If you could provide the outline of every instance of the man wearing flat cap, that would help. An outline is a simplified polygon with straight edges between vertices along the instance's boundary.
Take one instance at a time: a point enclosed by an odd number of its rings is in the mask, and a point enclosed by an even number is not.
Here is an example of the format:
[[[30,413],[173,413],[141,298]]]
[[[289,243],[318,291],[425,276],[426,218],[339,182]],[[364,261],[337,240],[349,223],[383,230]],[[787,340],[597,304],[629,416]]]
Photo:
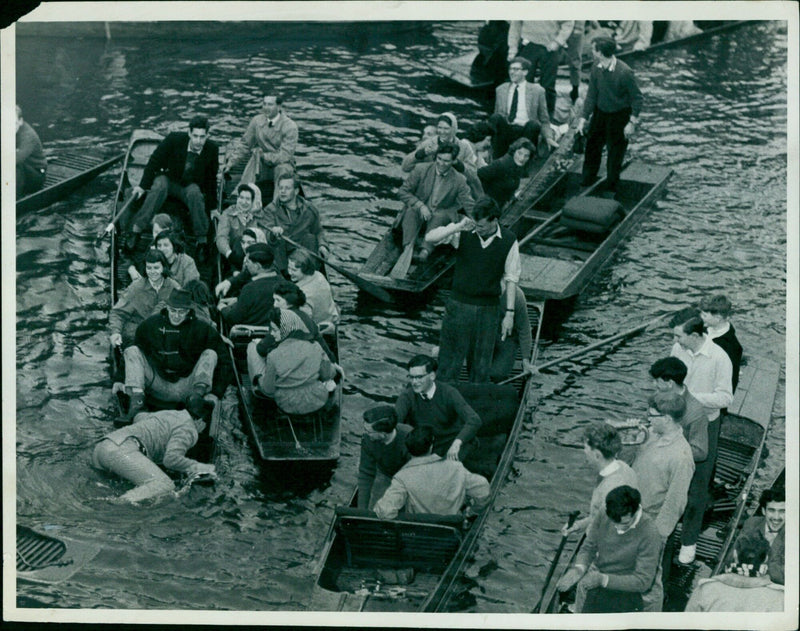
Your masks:
[[[247,248],[243,265],[243,269],[250,274],[250,280],[242,289],[238,298],[224,298],[220,300],[218,307],[223,319],[229,327],[238,324],[258,326],[269,326],[269,313],[273,307],[273,291],[280,278],[273,268],[274,256],[272,249],[265,243],[255,243]]]
[[[363,415],[364,425],[361,442],[358,482],[358,507],[372,509],[391,483],[391,478],[407,462],[410,457],[405,446],[405,439],[413,428],[404,424],[398,424],[397,416],[393,406],[383,405],[366,410]]]
[[[143,406],[145,391],[154,397],[167,402],[185,402],[191,394],[204,395],[210,391],[220,398],[227,384],[227,378],[214,379],[215,370],[221,375],[218,363],[223,363],[228,356],[222,338],[211,325],[195,317],[191,293],[177,288],[169,295],[166,308],[143,321],[136,330],[134,345],[125,349],[125,389],[130,398],[129,411],[121,421],[124,425],[130,423]]]

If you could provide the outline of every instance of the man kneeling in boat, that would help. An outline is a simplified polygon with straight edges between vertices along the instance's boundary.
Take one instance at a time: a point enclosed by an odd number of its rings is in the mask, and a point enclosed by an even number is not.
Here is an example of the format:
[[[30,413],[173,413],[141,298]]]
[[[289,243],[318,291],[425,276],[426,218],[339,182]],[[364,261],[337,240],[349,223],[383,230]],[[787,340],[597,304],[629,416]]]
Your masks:
[[[375,506],[374,511],[380,519],[395,519],[403,508],[408,513],[419,514],[457,515],[466,501],[471,500],[470,510],[474,513],[482,509],[488,501],[490,490],[489,482],[483,476],[469,472],[459,461],[443,458],[433,452],[434,432],[428,425],[413,429],[407,438],[406,446],[411,456],[410,460],[395,474],[389,487]]]
[[[391,406],[381,405],[366,410],[363,415],[364,425],[361,441],[358,481],[358,507],[372,509],[388,487],[392,478],[408,460],[410,456],[405,445],[406,438],[413,429],[410,425],[398,424],[396,410]]]
[[[205,427],[203,398],[198,394],[192,394],[187,401],[185,410],[163,410],[152,413],[143,412],[137,415],[132,425],[115,430],[98,442],[93,451],[92,464],[95,468],[112,472],[134,483],[135,487],[122,495],[119,500],[135,502],[166,494],[174,489],[174,483],[158,465],[162,465],[168,469],[189,474],[215,474],[215,465],[202,463],[186,457],[186,452],[197,443],[199,434]]]
[[[125,349],[125,388],[131,399],[128,413],[122,421],[129,423],[144,405],[145,388],[154,397],[167,402],[185,401],[190,394],[206,395],[211,389],[219,358],[229,355],[219,334],[211,325],[195,317],[191,295],[186,290],[176,289],[169,295],[166,309],[146,319],[136,330],[135,345]],[[227,380],[218,380],[214,393],[218,396],[224,393]]]

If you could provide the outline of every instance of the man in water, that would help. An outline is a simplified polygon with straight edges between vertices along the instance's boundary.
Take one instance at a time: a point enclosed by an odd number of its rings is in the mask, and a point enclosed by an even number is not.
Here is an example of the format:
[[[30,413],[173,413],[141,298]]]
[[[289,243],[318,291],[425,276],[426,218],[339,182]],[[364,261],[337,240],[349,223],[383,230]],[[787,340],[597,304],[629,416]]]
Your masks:
[[[38,135],[30,125],[23,120],[21,108],[17,105],[16,110],[16,194],[17,198],[36,192],[42,188],[45,180],[47,164],[43,151],[43,147]]]
[[[126,249],[133,251],[142,232],[149,228],[154,216],[161,208],[168,197],[176,198],[186,205],[189,211],[191,235],[195,246],[194,258],[201,263],[206,257],[205,246],[207,242],[211,210],[217,207],[216,179],[219,163],[219,147],[209,139],[209,122],[205,116],[196,116],[191,119],[188,132],[172,132],[160,143],[148,160],[140,184],[133,188],[133,196],[137,199],[146,194],[145,201],[133,217],[130,231],[125,242]]]

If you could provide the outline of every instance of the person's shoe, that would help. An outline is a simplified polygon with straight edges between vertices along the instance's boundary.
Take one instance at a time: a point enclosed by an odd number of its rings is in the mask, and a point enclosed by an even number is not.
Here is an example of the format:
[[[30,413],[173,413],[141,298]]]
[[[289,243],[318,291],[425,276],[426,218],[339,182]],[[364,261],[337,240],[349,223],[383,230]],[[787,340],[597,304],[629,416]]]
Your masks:
[[[129,425],[129,424],[133,423],[134,417],[141,411],[144,406],[145,398],[144,392],[139,391],[129,393],[129,404],[127,413],[121,416],[115,424],[119,426]]]
[[[196,395],[202,398],[207,394],[208,390],[208,386],[200,383],[195,383],[192,389],[192,394]]]
[[[686,565],[693,563],[695,559],[696,555],[696,544],[686,545],[681,546],[678,558],[679,563]]]
[[[205,400],[203,396],[194,390],[187,398],[185,402],[185,408],[194,419],[204,419],[205,413]]]

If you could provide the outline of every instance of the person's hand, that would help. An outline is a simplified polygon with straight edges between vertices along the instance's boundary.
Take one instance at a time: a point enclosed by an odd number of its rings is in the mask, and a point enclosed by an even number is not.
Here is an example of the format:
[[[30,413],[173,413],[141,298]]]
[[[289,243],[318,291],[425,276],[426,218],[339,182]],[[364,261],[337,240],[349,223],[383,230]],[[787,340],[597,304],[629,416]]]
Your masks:
[[[337,386],[336,382],[332,379],[330,379],[324,382],[324,384],[325,388],[328,393],[334,392],[335,391]]]
[[[560,46],[557,42],[551,42],[546,47],[549,52],[552,52],[557,50],[561,47]]]
[[[143,195],[145,194],[145,190],[141,187],[137,185],[133,188],[132,193],[132,194],[135,199],[139,199]]]
[[[131,265],[130,267],[129,265],[128,272],[130,277],[132,281],[134,281],[142,278],[142,276],[135,267],[136,266]]]
[[[460,232],[469,231],[473,230],[475,226],[475,222],[472,218],[468,216],[464,216],[457,224],[458,229]]]
[[[206,474],[215,475],[216,473],[215,466],[212,464],[196,462],[189,466],[188,471],[194,474]]]
[[[423,221],[427,221],[431,218],[432,214],[431,210],[429,209],[427,205],[423,204],[420,208],[419,212],[421,217]]]
[[[635,130],[635,126],[632,122],[628,122],[625,126],[623,130],[623,134],[624,134],[626,140],[629,140],[632,136]]]
[[[225,280],[218,283],[215,287],[215,294],[219,299],[226,295],[229,290],[231,286],[231,282],[229,280]]]
[[[553,149],[558,148],[559,144],[553,137],[548,135],[549,136],[545,136],[546,143]]]
[[[345,379],[345,373],[342,367],[342,366],[337,363],[336,363],[332,365],[334,369],[340,376],[342,381]]]
[[[566,523],[561,530],[562,536],[567,536],[575,532],[578,532],[582,530],[588,525],[589,520],[588,516],[584,518],[576,521],[572,524],[573,525],[568,527]]]
[[[318,248],[318,252],[320,256],[324,259],[328,259],[330,255],[330,250],[327,246],[323,245],[322,245]]]
[[[506,311],[501,324],[501,341],[503,341],[510,335],[513,330],[514,318],[514,313],[511,311]]]
[[[592,566],[587,572],[581,580],[582,585],[587,589],[593,589],[597,587],[601,587],[603,583],[603,575],[598,571],[596,567]]]
[[[447,451],[446,456],[448,460],[459,461],[459,454],[462,443],[461,439],[456,438],[451,445]]]
[[[528,374],[534,374],[536,370],[534,366],[530,360],[522,358],[522,363],[523,373]]]
[[[278,226],[276,226],[272,228],[271,227],[270,231],[274,236],[279,237],[283,235],[284,231],[282,227]]]
[[[517,49],[515,48],[509,48],[508,52],[507,61],[511,62],[517,55]]]
[[[235,303],[237,300],[234,296],[229,298],[221,298],[218,303],[217,309],[220,310]]]
[[[557,590],[563,592],[569,590],[581,578],[582,574],[581,570],[573,567],[566,572],[557,583]]]
[[[634,51],[639,51],[644,50],[648,48],[648,45],[644,42],[636,40],[638,41],[634,43],[633,48]]]
[[[210,216],[211,220],[218,220],[222,217],[221,216],[220,212],[216,209],[215,209],[211,211]]]
[[[220,336],[223,342],[224,343],[232,349],[234,348],[234,344],[231,339],[226,336],[222,334],[220,334]]]
[[[586,119],[584,118],[580,118],[578,122],[577,129],[577,133],[582,134],[584,133],[586,123]]]
[[[122,344],[122,337],[120,333],[112,333],[110,337],[110,343],[114,346],[121,346]]]

